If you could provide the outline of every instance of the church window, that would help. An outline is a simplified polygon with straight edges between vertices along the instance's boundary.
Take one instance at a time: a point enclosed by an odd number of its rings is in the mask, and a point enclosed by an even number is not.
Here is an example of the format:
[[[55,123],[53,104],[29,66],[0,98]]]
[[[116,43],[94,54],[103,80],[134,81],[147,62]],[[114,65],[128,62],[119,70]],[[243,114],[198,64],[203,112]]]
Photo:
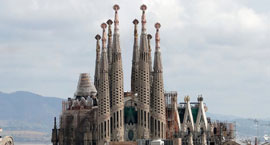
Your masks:
[[[150,129],[150,116],[148,111],[148,129]]]
[[[110,129],[112,135],[113,124],[113,120],[111,116],[110,123]]]
[[[215,126],[214,130],[214,134],[217,134],[217,128]]]
[[[106,131],[107,127],[106,129],[107,125],[106,127],[106,120],[104,123],[104,134],[106,138],[106,134],[107,130]]]
[[[202,128],[200,130],[202,135],[204,133],[204,129]]]
[[[155,129],[154,133],[155,131],[155,137],[157,134],[157,123],[155,118]]]
[[[143,110],[141,110],[141,126],[143,126]]]
[[[190,121],[190,116],[188,114],[187,119],[187,121],[188,123],[192,121]]]
[[[122,126],[122,110],[120,110],[120,126]]]
[[[110,136],[110,120],[108,120],[107,123],[108,128],[107,131],[108,136]]]
[[[114,130],[116,127],[116,116],[114,111],[114,115],[113,119],[114,117],[114,123],[113,121],[114,125]]]
[[[161,138],[163,138],[163,122],[161,122]]]
[[[158,121],[158,136],[160,136],[160,121]]]
[[[144,125],[146,128],[146,111],[144,111]]]
[[[101,123],[101,140],[103,137],[103,123]]]
[[[117,129],[119,126],[119,112],[117,110]]]
[[[200,121],[202,124],[204,122],[203,117],[204,116],[201,116]]]

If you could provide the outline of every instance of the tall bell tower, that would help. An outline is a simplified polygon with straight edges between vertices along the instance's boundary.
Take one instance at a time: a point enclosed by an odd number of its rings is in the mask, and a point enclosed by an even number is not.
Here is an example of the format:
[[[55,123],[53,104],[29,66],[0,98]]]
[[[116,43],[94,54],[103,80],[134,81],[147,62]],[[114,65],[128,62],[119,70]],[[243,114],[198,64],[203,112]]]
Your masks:
[[[124,141],[124,99],[123,78],[122,57],[122,55],[120,46],[119,21],[118,14],[118,10],[120,9],[119,5],[114,5],[113,8],[115,11],[114,28],[113,41],[112,52],[111,73],[111,99],[112,104],[111,108],[112,128],[112,141]]]
[[[140,38],[140,43],[139,54],[140,52],[139,61],[139,71],[138,86],[139,84],[138,91],[138,138],[145,139],[149,139],[150,135],[150,83],[149,56],[149,52],[147,35],[146,30],[146,19],[145,12],[147,8],[145,4],[141,6],[142,14],[141,20],[142,28]]]

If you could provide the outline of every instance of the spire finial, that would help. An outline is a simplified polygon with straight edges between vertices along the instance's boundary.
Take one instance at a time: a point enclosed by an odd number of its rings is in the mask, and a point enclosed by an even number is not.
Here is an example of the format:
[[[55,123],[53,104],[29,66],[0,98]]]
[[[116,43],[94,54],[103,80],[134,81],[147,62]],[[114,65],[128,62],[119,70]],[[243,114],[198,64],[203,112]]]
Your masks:
[[[134,28],[134,36],[137,37],[138,37],[137,26],[139,22],[137,19],[135,19],[133,20]]]
[[[133,22],[134,25],[136,25],[140,22],[136,19],[134,19]]]
[[[105,50],[106,46],[106,31],[105,30],[107,26],[106,23],[102,23],[101,26],[102,30],[103,28],[102,39],[102,51],[107,51]]]
[[[114,27],[116,33],[117,31],[118,33],[119,27],[118,29],[119,23],[118,10],[120,9],[119,5],[115,4],[113,7],[113,8],[115,11],[115,18],[114,23],[115,29]]]
[[[111,26],[113,23],[113,22],[110,18],[107,22],[108,26],[108,35],[109,37],[113,35],[112,34]]]
[[[147,37],[150,41],[152,39],[152,35],[150,34],[148,34]]]
[[[160,37],[159,30],[161,26],[161,24],[159,23],[157,23],[155,24],[156,32],[155,38],[156,42],[156,50],[159,50],[160,48]]]
[[[98,33],[95,37],[95,38],[97,41],[96,51],[99,52],[100,52],[100,48],[99,41],[101,38],[101,37]]]
[[[185,96],[184,99],[185,103],[189,102],[190,101],[190,97],[189,96]]]
[[[113,22],[110,18],[106,23],[109,25],[111,25]]]
[[[202,102],[203,100],[203,99],[202,95],[198,95],[198,99],[197,97],[198,102]]]
[[[145,32],[146,30],[145,23],[146,25],[146,20],[145,11],[147,8],[147,7],[144,3],[140,8],[142,11],[142,15],[141,19],[142,25],[142,32]]]
[[[101,38],[101,37],[98,33],[95,37],[96,40],[100,40]]]

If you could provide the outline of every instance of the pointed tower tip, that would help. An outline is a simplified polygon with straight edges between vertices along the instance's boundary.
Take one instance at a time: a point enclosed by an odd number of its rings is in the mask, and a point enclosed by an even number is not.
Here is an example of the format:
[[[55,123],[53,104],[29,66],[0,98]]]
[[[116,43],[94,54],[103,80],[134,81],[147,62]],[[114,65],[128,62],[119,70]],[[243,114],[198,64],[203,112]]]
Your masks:
[[[103,28],[102,39],[102,51],[106,51],[106,33],[105,29],[107,28],[107,24],[106,23],[102,23],[101,26],[102,30]]]
[[[99,41],[101,38],[101,37],[98,33],[95,37],[96,41],[97,39],[96,43],[96,47],[97,55],[100,51],[100,46]]]
[[[133,24],[137,25],[139,22],[137,19],[134,19],[133,22]]]
[[[155,38],[156,42],[156,50],[160,50],[160,37],[159,30],[161,26],[161,24],[159,23],[157,23],[155,24],[156,32]]]
[[[148,8],[147,7],[144,3],[143,6],[142,4],[140,8],[143,12],[144,11]]]
[[[119,30],[119,24],[118,11],[120,9],[119,5],[115,4],[113,7],[113,8],[115,11],[114,25],[114,30],[117,34]]]
[[[142,11],[141,24],[142,22],[142,32],[145,33],[146,31],[146,25],[145,27],[146,21],[145,11],[147,8],[147,6],[143,4],[140,8]]]
[[[152,35],[150,34],[148,34],[147,37],[148,39],[152,39]]]
[[[133,20],[134,28],[134,36],[137,37],[138,37],[137,26],[137,24],[140,22],[136,19]]]
[[[117,11],[121,8],[120,7],[118,4],[115,4],[113,7],[114,10]]]
[[[106,23],[102,23],[101,26],[101,28],[105,30],[107,26],[107,24]]]
[[[100,40],[101,38],[101,37],[98,33],[95,37],[96,40]]]
[[[108,32],[109,40],[112,35],[111,24],[112,26],[113,22],[110,18],[106,23],[108,24]]]
[[[198,102],[204,101],[203,100],[203,99],[202,95],[198,95],[198,99],[197,97]]]
[[[107,22],[108,25],[112,25],[113,23],[113,22],[110,18]]]
[[[184,97],[184,100],[186,103],[190,101],[190,97],[188,95]]]
[[[156,23],[155,26],[156,29],[160,29],[161,25],[160,23]]]

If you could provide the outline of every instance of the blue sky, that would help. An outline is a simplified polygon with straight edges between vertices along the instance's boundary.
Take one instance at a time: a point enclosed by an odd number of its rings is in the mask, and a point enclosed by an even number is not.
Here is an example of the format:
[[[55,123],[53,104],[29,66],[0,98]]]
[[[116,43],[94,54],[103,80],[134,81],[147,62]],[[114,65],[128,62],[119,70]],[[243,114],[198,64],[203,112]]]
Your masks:
[[[100,24],[113,17],[114,13],[112,7],[116,3],[120,5],[119,15],[120,19],[120,35],[123,60],[125,82],[125,90],[130,90],[130,78],[133,37],[133,26],[132,22],[134,18],[140,19],[141,13],[139,8],[142,3],[148,6],[146,13],[147,19],[147,32],[153,35],[155,31],[154,26],[155,22],[161,22],[161,45],[164,73],[165,87],[167,91],[178,91],[179,101],[183,101],[184,95],[190,95],[192,101],[196,101],[197,95],[202,94],[210,112],[224,114],[230,114],[244,117],[261,118],[270,118],[269,110],[270,96],[270,17],[269,0],[168,0],[146,0],[140,1],[112,0],[1,0],[0,6],[0,92],[11,92],[21,90],[29,91],[48,96],[54,96],[63,98],[72,97],[75,91],[80,72],[89,72],[93,78],[95,59],[95,35],[101,32]],[[154,38],[151,43],[154,49]]]

